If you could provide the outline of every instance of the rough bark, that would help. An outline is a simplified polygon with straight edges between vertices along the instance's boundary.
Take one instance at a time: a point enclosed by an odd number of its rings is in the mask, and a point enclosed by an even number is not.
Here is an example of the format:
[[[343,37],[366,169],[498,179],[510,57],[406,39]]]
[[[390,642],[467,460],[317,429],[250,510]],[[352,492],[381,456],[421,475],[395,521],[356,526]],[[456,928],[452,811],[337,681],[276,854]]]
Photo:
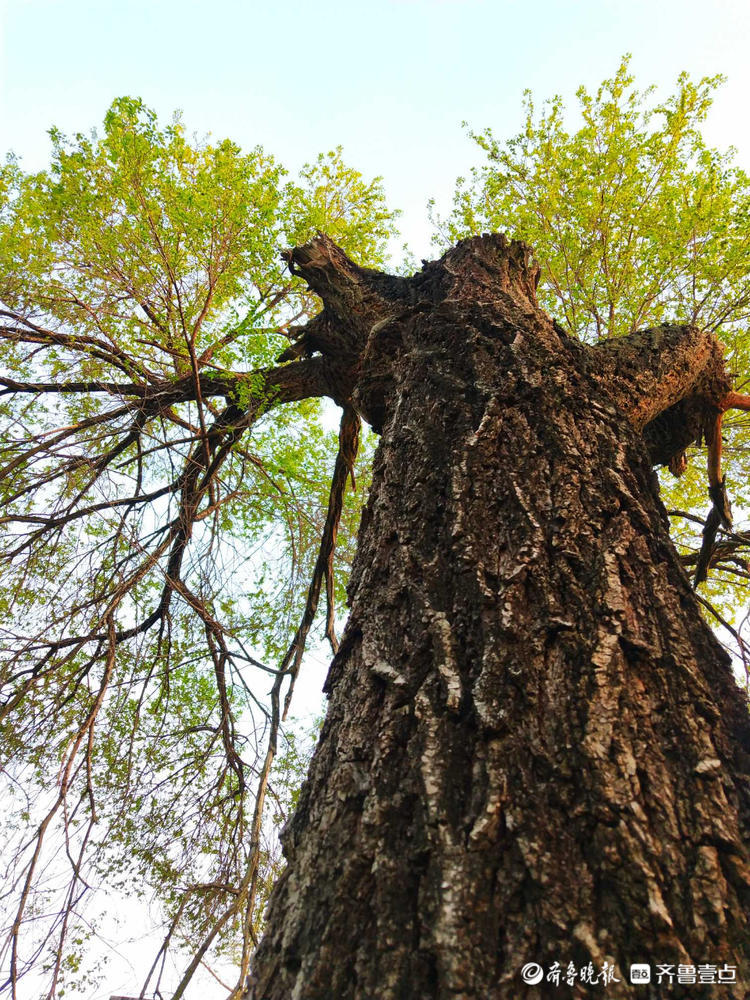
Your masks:
[[[631,988],[626,974],[631,962],[736,964],[741,981],[734,985],[673,987],[669,996],[746,997],[749,960],[750,729],[746,701],[733,680],[728,658],[705,623],[672,545],[652,468],[690,441],[728,386],[717,342],[689,327],[665,327],[596,349],[572,341],[535,304],[536,275],[525,248],[494,235],[465,242],[407,282],[359,270],[323,238],[292,254],[291,262],[323,297],[330,346],[349,360],[350,400],[382,434],[350,589],[351,616],[327,680],[330,708],[300,805],[283,838],[288,865],[274,892],[249,994],[257,1000],[471,998],[476,1000],[562,996],[657,997],[659,987]],[[619,980],[606,988],[523,986],[519,970],[530,962],[615,963]],[[326,349],[314,336],[309,351]]]

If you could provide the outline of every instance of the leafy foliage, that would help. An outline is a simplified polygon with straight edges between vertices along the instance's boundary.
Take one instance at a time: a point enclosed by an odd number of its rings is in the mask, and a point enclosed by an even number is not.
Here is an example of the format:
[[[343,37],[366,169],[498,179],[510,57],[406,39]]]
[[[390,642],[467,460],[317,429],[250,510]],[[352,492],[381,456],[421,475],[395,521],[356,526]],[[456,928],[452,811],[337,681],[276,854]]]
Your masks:
[[[554,97],[538,111],[530,92],[525,93],[523,130],[505,142],[488,129],[468,132],[486,159],[484,164],[457,181],[452,212],[442,219],[431,204],[436,244],[442,248],[481,231],[503,231],[532,245],[542,266],[538,299],[573,335],[590,343],[668,321],[691,323],[716,332],[726,344],[730,368],[739,374],[750,371],[750,178],[734,164],[734,151],[721,152],[708,148],[700,134],[721,76],[695,81],[682,74],[672,95],[658,103],[653,89],[637,90],[625,57],[613,78],[604,81],[593,96],[582,86],[578,91],[578,127],[571,129],[562,98]],[[731,548],[722,550],[706,588],[714,609],[731,628],[742,623],[750,578],[745,525],[723,539]],[[677,483],[663,476],[664,499],[669,509],[704,514],[702,519],[677,518],[674,527],[688,567],[693,565],[708,504],[705,475],[693,471]],[[741,413],[725,421],[725,469],[730,493],[738,509],[746,509],[750,416]],[[750,661],[743,637],[736,632],[733,643],[748,670]]]
[[[0,414],[4,427],[0,461],[2,592],[2,765],[22,815],[5,826],[8,983],[15,997],[24,970],[47,968],[49,997],[80,969],[85,939],[81,902],[96,885],[131,885],[158,896],[170,923],[164,949],[182,939],[202,945],[177,992],[183,991],[197,963],[238,936],[245,968],[273,859],[266,792],[277,810],[290,795],[284,773],[271,770],[278,741],[285,739],[278,700],[289,675],[288,646],[297,640],[329,503],[330,470],[338,445],[322,417],[314,359],[274,368],[294,325],[317,309],[305,285],[287,272],[278,251],[325,228],[369,266],[381,264],[395,224],[378,179],[367,181],[335,150],[312,161],[295,181],[260,146],[246,154],[231,142],[190,141],[178,117],[165,127],[138,99],[122,98],[107,113],[102,135],[66,137],[53,129],[51,169],[27,175],[10,159],[0,174]],[[341,554],[350,554],[358,500],[343,519]],[[158,989],[164,954],[153,969],[149,989]]]
[[[555,97],[537,114],[532,95],[526,91],[524,129],[505,143],[496,139],[491,130],[469,133],[487,158],[487,165],[474,170],[470,181],[458,180],[452,213],[446,221],[436,220],[440,245],[486,229],[508,231],[532,244],[544,269],[539,293],[546,308],[563,319],[572,334],[589,341],[622,334],[678,317],[710,329],[746,322],[750,309],[750,180],[733,163],[733,154],[707,148],[699,132],[721,77],[702,79],[697,85],[682,74],[675,93],[664,102],[649,106],[654,90],[637,91],[625,59],[614,78],[604,82],[593,97],[582,86],[578,92],[581,127],[568,132],[562,98]]]

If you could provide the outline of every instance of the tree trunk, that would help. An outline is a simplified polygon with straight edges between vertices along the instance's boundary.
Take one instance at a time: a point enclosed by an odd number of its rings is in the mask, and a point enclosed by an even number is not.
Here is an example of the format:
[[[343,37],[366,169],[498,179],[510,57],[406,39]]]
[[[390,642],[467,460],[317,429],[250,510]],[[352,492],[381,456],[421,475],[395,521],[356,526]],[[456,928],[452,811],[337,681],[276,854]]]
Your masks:
[[[536,273],[523,246],[488,236],[466,241],[412,279],[389,278],[355,267],[323,237],[289,255],[291,263],[323,297],[327,309],[311,325],[306,347],[343,358],[337,398],[347,397],[382,434],[350,589],[351,617],[327,682],[329,711],[300,805],[283,838],[288,865],[272,896],[265,936],[255,958],[250,996],[263,1000],[569,997],[656,997],[655,964],[675,966],[670,995],[743,998],[749,987],[750,728],[746,703],[731,674],[729,659],[705,623],[672,544],[651,463],[685,447],[686,426],[711,410],[726,387],[720,344],[690,327],[663,327],[598,348],[570,340],[535,304]],[[722,985],[677,985],[677,965],[726,967]],[[524,985],[520,970],[530,962],[562,965],[563,984]],[[630,986],[630,963],[654,966],[652,986]],[[594,987],[580,980],[589,962],[600,982],[607,962],[617,980]],[[569,962],[577,968],[572,987],[564,984]]]

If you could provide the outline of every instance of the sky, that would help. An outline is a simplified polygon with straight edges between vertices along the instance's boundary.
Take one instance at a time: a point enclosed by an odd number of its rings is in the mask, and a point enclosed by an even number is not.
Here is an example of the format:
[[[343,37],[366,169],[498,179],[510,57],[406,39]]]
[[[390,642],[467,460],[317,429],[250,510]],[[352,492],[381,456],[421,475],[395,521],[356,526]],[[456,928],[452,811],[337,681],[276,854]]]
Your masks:
[[[99,126],[112,99],[123,94],[139,96],[165,120],[181,108],[188,131],[233,139],[247,149],[260,143],[293,171],[325,150],[342,144],[347,160],[367,176],[382,175],[390,205],[402,209],[402,236],[417,258],[432,256],[426,204],[432,196],[446,212],[456,178],[480,161],[460,122],[479,130],[490,126],[497,137],[511,136],[521,127],[523,90],[530,88],[538,101],[559,93],[571,106],[580,83],[592,89],[615,72],[624,53],[632,53],[632,69],[641,88],[654,83],[665,96],[682,70],[697,78],[722,72],[728,79],[718,95],[704,134],[717,148],[736,146],[739,164],[750,170],[750,134],[748,127],[750,4],[747,0],[417,0],[320,0],[292,3],[255,0],[0,0],[0,156],[12,150],[28,170],[44,168],[49,154],[48,129],[53,125],[70,134]],[[121,981],[108,986],[126,991],[130,978],[126,961]]]
[[[321,0],[292,3],[249,0],[0,0],[0,151],[13,150],[29,170],[45,166],[49,154],[48,129],[53,124],[68,133],[96,128],[116,95],[140,96],[165,119],[181,108],[188,131],[233,139],[245,148],[260,144],[294,171],[321,151],[342,144],[348,161],[368,176],[383,175],[390,204],[402,210],[402,236],[418,258],[431,255],[426,203],[431,196],[446,211],[456,178],[479,160],[460,123],[510,136],[520,127],[522,92],[529,87],[539,101],[558,93],[572,104],[579,84],[592,88],[616,71],[621,55],[630,52],[638,85],[656,84],[665,95],[683,70],[696,78],[721,72],[727,76],[706,129],[709,141],[718,147],[737,146],[740,162],[750,169],[747,98],[750,88],[747,49],[750,38],[750,2],[741,0],[557,0]]]

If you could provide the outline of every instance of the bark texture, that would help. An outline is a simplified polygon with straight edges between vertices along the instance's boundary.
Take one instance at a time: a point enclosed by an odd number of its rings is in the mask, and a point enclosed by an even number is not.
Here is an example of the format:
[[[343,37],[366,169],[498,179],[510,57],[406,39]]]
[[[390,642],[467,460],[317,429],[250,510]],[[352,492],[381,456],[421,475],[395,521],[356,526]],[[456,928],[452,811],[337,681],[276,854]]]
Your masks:
[[[629,986],[630,962],[737,965],[736,985],[673,987],[668,995],[744,998],[749,967],[750,730],[747,705],[732,676],[728,658],[704,622],[671,542],[652,467],[684,447],[727,388],[720,347],[710,336],[687,327],[663,327],[604,347],[588,348],[568,338],[535,304],[536,271],[524,246],[489,235],[464,242],[409,281],[359,270],[323,238],[289,256],[327,305],[303,348],[344,357],[340,393],[383,433],[350,590],[351,617],[327,681],[330,708],[300,805],[283,838],[288,865],[274,892],[249,994],[257,1000],[389,1000],[545,998],[556,996],[657,997],[660,988]],[[604,987],[524,986],[519,970],[531,962],[616,963],[619,982]]]

